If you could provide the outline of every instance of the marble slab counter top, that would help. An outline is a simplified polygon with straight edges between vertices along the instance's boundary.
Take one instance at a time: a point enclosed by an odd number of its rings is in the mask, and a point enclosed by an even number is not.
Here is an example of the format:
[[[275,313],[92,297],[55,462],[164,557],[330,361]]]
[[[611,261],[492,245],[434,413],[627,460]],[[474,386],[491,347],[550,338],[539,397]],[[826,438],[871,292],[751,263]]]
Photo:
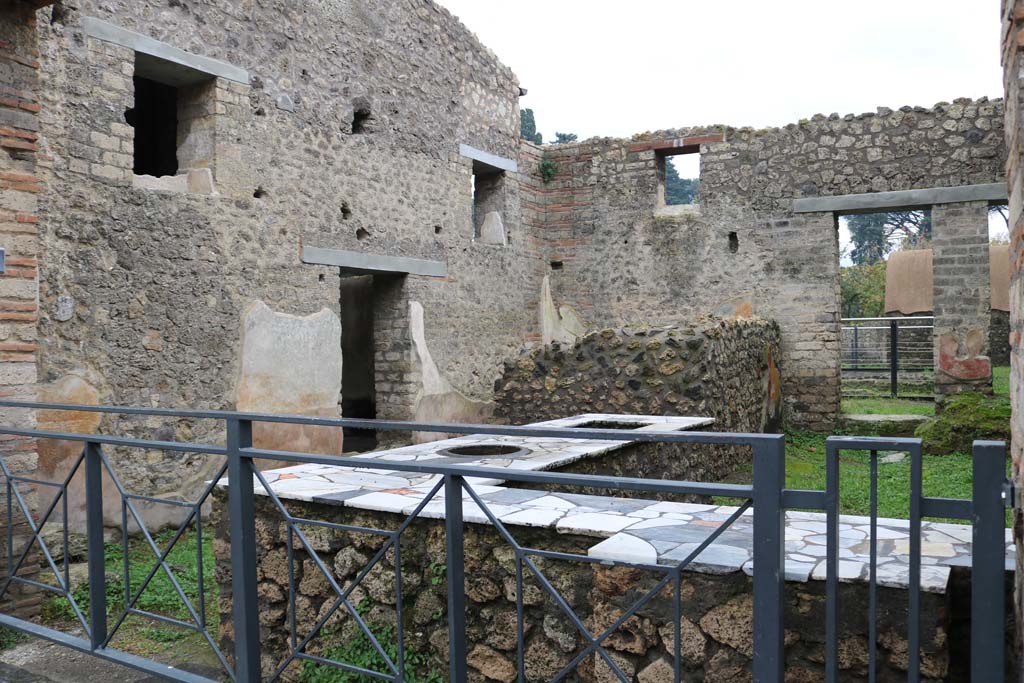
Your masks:
[[[387,461],[412,461],[525,470],[546,470],[628,446],[631,442],[471,435],[354,456],[368,461],[366,469],[310,464],[265,471],[262,475],[279,498],[405,515],[412,513],[438,481],[437,475],[396,472],[387,468]],[[515,526],[548,528],[555,532],[595,537],[589,555],[597,559],[666,565],[678,564],[738,509],[730,506],[705,505],[538,491],[505,486],[494,478],[466,478],[493,515],[515,535]],[[954,566],[970,566],[971,526],[925,522],[922,528],[922,590],[943,594]],[[825,580],[825,514],[790,511],[786,512],[785,575],[791,581]],[[752,510],[747,510],[688,566],[689,570],[707,573],[752,572]],[[902,588],[908,586],[909,523],[905,520],[879,518],[877,530],[878,585]],[[847,582],[866,581],[868,576],[870,520],[866,517],[842,516],[840,521],[839,580]],[[712,419],[606,415],[582,415],[529,426],[572,427],[594,422],[646,423],[645,430],[679,430],[711,425]],[[517,449],[517,453],[501,456],[451,455],[451,448],[498,445]],[[463,514],[468,523],[490,523],[481,509],[464,493]],[[444,518],[444,489],[420,511],[423,518]],[[1006,567],[1014,569],[1014,545],[1007,529]],[[266,494],[258,482],[256,492]]]

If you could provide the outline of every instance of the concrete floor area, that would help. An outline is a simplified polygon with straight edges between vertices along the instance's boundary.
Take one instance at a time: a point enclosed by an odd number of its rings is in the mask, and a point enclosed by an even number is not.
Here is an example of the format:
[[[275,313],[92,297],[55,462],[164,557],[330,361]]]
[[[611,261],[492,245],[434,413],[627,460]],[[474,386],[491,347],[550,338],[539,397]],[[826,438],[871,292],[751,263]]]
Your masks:
[[[0,653],[0,683],[159,683],[167,679],[138,671],[60,646],[39,640],[32,640]],[[183,669],[218,680],[217,672],[201,666],[183,665]]]

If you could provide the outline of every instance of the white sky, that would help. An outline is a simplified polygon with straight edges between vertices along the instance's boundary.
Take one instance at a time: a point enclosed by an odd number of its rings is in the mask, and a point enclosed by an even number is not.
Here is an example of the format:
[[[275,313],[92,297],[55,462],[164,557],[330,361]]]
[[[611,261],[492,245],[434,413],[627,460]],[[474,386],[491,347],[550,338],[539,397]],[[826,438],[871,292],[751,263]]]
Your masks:
[[[908,105],[930,106],[959,97],[1002,97],[999,0],[858,0],[852,3],[829,0],[634,0],[627,2],[604,0],[436,0],[463,21],[516,74],[529,93],[519,101],[523,108],[532,108],[545,141],[552,140],[556,131],[576,133],[581,140],[595,136],[625,137],[643,131],[707,124],[763,127],[791,123],[818,113],[859,113]],[[999,216],[989,226],[993,235],[1006,230]]]
[[[850,3],[831,0],[633,0],[629,2],[602,0],[437,0],[461,20],[515,72],[529,93],[520,104],[533,109],[545,140],[553,139],[555,131],[578,133],[580,139],[596,136],[626,136],[650,130],[714,123],[757,126],[782,125],[820,113],[862,113],[880,106],[930,105],[960,97],[1001,97],[999,0],[859,0]]]

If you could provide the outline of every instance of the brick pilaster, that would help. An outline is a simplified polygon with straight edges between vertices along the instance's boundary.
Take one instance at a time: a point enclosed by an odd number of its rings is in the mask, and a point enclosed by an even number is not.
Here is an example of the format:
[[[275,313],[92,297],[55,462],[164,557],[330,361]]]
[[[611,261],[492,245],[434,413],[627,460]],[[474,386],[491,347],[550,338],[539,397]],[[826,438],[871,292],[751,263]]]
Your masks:
[[[34,10],[46,3],[0,1],[0,247],[5,248],[5,272],[0,275],[0,398],[33,399],[37,380],[37,324],[39,312],[38,243],[38,200],[40,185],[36,170],[39,139],[38,53]],[[37,464],[35,441],[21,438],[0,438],[0,454],[14,474],[33,474]],[[30,616],[38,611],[42,596],[37,591],[20,588],[10,592],[5,599],[14,601],[14,610],[21,616]],[[15,557],[19,555],[31,537],[26,520],[16,502],[13,523]],[[0,414],[3,423],[34,426],[34,416],[26,411],[2,410]],[[19,574],[29,576],[39,574],[38,545],[34,547]],[[37,504],[37,492],[23,482],[17,487],[34,515]],[[7,533],[6,504],[0,506],[3,534]],[[0,580],[5,576],[6,558],[0,565]],[[6,491],[0,488],[0,498],[6,497]]]

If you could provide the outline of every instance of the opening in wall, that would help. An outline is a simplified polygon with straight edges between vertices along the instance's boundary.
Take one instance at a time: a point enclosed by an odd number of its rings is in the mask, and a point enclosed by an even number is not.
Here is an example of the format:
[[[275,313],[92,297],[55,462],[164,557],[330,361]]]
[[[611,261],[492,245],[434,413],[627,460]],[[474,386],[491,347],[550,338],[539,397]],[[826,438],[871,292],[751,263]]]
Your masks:
[[[134,159],[133,172],[137,175],[149,175],[159,177],[178,174],[177,143],[177,88],[135,75],[134,80],[135,106],[125,113],[126,122],[134,128]]]
[[[136,57],[134,77],[134,106],[125,112],[125,121],[134,128],[133,167],[137,186],[155,189],[212,193],[212,172],[215,150],[215,77],[194,69],[139,53]]]
[[[341,278],[340,299],[340,315],[342,326],[342,416],[348,418],[376,419],[376,405],[374,325],[374,310],[376,303],[373,275],[345,277]],[[372,450],[376,447],[376,433],[371,430],[359,430],[346,427],[344,431],[344,450],[348,452],[362,452]]]
[[[659,199],[659,207],[697,206],[699,202],[700,176],[700,158],[699,145],[676,148],[658,153]]]
[[[506,245],[508,241],[504,225],[505,187],[506,176],[505,171],[474,159],[471,183],[473,238],[487,244]]]

